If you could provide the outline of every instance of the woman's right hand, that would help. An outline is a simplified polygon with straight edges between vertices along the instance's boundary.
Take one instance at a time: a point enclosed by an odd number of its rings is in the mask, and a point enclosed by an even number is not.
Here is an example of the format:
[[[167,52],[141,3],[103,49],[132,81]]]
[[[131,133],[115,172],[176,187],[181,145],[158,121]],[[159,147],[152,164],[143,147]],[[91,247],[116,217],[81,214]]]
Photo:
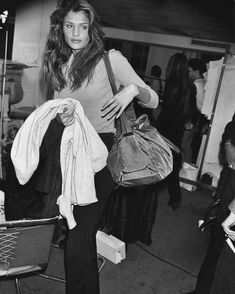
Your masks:
[[[120,117],[120,116],[127,106],[131,103],[134,98],[134,97],[138,95],[139,91],[137,86],[133,84],[129,85],[124,87],[113,97],[103,105],[101,110],[102,112],[102,117],[106,117],[108,121],[114,117],[116,118],[116,119]]]
[[[226,160],[230,169],[235,169],[235,147],[231,142],[227,142],[226,144],[225,142],[225,148]]]
[[[60,113],[59,116],[61,121],[65,127],[67,127],[73,124],[75,119],[74,116],[75,107],[72,103],[70,104],[63,109],[63,113]]]

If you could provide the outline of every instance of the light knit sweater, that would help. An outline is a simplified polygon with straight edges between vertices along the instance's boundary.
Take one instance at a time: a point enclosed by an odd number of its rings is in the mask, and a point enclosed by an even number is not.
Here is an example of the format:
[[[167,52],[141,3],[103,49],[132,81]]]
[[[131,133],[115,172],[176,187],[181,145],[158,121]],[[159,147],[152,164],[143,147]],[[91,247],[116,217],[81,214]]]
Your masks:
[[[102,113],[101,110],[104,104],[113,97],[112,91],[103,59],[101,59],[96,66],[93,73],[92,78],[88,84],[86,80],[78,90],[70,91],[69,84],[59,92],[55,92],[54,99],[71,97],[77,100],[82,104],[85,114],[98,133],[115,133],[114,118],[109,120],[105,117],[102,117]],[[158,96],[155,91],[148,86],[136,73],[126,58],[118,51],[113,49],[109,51],[109,57],[112,67],[117,87],[119,90],[120,85],[125,86],[132,84],[135,84],[149,91],[151,99],[147,104],[140,104],[144,107],[149,108],[156,108],[158,104]],[[73,60],[73,55],[71,55],[67,65],[64,69],[64,75],[68,81],[68,77],[67,75],[71,64]]]

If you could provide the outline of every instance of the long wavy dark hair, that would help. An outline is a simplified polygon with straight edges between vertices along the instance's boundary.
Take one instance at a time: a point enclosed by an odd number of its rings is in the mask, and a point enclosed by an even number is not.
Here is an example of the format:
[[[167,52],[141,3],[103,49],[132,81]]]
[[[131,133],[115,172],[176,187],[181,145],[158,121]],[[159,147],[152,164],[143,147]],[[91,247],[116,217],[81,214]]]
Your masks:
[[[163,108],[167,110],[168,113],[171,113],[176,115],[180,115],[182,118],[189,115],[190,109],[193,101],[195,101],[196,92],[196,88],[191,82],[189,78],[189,72],[187,59],[185,55],[181,53],[177,53],[170,57],[167,67],[166,72],[166,82],[164,90],[163,99]]]
[[[104,52],[104,46],[103,42],[104,34],[99,25],[98,17],[92,7],[87,1],[81,0],[63,0],[58,9],[53,12],[50,18],[51,25],[50,26],[50,30],[46,44],[44,59],[44,72],[47,80],[51,85],[53,89],[59,91],[65,87],[66,87],[67,83],[62,71],[63,66],[67,63],[72,53],[72,49],[67,44],[64,38],[63,29],[63,22],[66,15],[71,11],[75,12],[84,11],[89,19],[89,30],[88,32],[90,39],[87,45],[76,54],[68,73],[72,91],[78,89],[86,79],[90,81],[95,67],[101,58]]]

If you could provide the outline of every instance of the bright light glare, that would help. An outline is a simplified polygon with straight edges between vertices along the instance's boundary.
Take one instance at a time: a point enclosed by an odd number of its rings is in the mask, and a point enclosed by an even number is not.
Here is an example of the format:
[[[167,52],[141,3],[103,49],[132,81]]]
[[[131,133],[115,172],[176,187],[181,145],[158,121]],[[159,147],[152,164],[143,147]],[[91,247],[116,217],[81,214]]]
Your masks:
[[[2,15],[1,13],[0,15],[0,18],[3,24],[4,22],[5,24],[8,15],[8,11],[7,10],[3,11]]]

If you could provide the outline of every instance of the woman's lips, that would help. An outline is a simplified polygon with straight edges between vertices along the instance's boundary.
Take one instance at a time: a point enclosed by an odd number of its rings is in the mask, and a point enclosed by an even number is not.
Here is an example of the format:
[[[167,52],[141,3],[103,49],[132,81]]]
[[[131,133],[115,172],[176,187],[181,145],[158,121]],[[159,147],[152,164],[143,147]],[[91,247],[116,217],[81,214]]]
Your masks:
[[[81,41],[82,40],[72,39],[71,38],[71,42],[74,43],[80,43]]]

